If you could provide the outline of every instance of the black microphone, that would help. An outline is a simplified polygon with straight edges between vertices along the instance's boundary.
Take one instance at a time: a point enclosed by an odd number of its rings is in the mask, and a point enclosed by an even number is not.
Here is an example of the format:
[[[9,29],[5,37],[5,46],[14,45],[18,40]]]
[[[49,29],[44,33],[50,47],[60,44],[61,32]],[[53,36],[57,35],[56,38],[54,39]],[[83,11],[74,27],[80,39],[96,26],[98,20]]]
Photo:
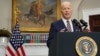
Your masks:
[[[80,24],[81,22],[83,26],[88,26],[87,23],[88,22],[85,22],[82,18],[80,21]]]
[[[86,27],[83,29],[86,29],[88,25],[87,26],[87,22],[86,22],[82,19],[81,18],[80,23],[83,24],[81,25]]]
[[[81,24],[75,19],[73,19],[73,23],[74,23],[79,27],[81,27]]]
[[[79,27],[82,32],[82,27],[80,23],[75,19],[73,19],[73,23],[75,23],[75,25]]]

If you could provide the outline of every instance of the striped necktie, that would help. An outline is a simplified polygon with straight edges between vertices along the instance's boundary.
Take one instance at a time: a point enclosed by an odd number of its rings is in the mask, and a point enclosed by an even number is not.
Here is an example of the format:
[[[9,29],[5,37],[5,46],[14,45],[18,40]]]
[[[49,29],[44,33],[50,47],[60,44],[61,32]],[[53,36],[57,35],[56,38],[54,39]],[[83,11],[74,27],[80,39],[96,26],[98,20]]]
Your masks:
[[[71,32],[71,26],[69,21],[67,21],[67,28],[68,32]]]

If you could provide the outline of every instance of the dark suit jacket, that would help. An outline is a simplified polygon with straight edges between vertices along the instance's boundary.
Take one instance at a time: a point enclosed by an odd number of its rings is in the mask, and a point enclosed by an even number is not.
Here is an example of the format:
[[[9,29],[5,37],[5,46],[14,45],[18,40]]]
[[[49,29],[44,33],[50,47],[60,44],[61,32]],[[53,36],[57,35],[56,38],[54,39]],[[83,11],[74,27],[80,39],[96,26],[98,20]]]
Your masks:
[[[47,41],[47,46],[49,47],[54,37],[56,37],[57,31],[58,33],[61,29],[66,28],[62,20],[62,19],[58,21],[52,23],[51,26],[49,33],[49,37]],[[75,32],[79,32],[80,31],[79,27],[75,25],[76,24],[72,22],[73,26],[74,33]],[[66,30],[67,32],[67,29]]]

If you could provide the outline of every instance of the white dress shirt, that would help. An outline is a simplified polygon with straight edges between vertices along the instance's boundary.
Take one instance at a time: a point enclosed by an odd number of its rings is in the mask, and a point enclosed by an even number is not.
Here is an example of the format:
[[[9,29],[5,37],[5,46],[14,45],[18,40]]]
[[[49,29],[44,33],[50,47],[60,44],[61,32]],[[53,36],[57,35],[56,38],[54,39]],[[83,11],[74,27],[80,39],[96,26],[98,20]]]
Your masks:
[[[71,28],[71,32],[73,32],[73,27],[72,20],[70,18],[68,21],[69,21]],[[62,16],[62,21],[63,21],[66,28],[67,28],[67,21],[68,20],[64,19]]]

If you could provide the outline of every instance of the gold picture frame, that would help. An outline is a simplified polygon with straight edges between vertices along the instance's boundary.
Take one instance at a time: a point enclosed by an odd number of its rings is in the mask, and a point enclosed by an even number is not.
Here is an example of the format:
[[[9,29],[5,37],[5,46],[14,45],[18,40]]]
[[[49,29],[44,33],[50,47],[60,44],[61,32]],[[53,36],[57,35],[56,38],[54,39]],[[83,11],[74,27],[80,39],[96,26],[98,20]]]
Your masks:
[[[12,0],[12,6],[13,4],[12,8],[13,6],[12,11],[12,30],[14,28],[17,21],[19,22],[21,32],[48,32],[49,31],[51,22],[58,20],[60,17],[60,11],[59,13],[60,9],[59,10],[60,6],[60,0]]]

